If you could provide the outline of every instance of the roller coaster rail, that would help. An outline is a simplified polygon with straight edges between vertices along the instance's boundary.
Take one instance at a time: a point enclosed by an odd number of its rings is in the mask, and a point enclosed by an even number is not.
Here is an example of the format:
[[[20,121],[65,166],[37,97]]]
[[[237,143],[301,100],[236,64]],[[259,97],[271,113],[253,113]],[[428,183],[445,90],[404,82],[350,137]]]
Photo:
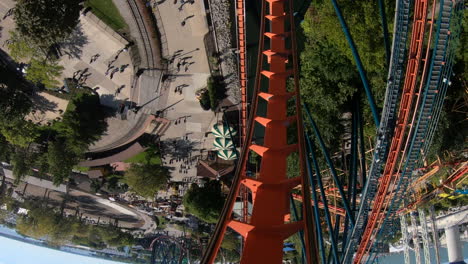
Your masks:
[[[396,5],[394,30],[393,34],[392,51],[389,68],[388,80],[384,105],[380,126],[378,130],[374,153],[373,163],[371,164],[361,201],[355,225],[348,239],[348,243],[342,263],[349,263],[350,258],[353,256],[356,246],[362,234],[364,224],[367,220],[370,204],[375,196],[378,182],[384,162],[388,153],[389,143],[393,131],[399,94],[399,88],[403,75],[403,71],[406,54],[406,44],[408,31],[410,4],[410,0],[399,0]]]
[[[305,235],[306,258],[308,263],[316,263],[318,259],[318,250],[316,245],[309,184],[305,169],[305,147],[300,100],[298,72],[298,57],[296,53],[295,27],[292,0],[281,1],[262,1],[261,15],[260,40],[254,89],[248,127],[239,162],[227,200],[220,215],[220,219],[214,231],[201,262],[206,263],[213,263],[215,259],[225,232],[228,226],[244,237],[244,245],[241,263],[280,263],[282,259],[283,240],[302,229]],[[232,210],[242,184],[252,192],[252,213],[246,222],[232,218]],[[294,222],[285,222],[285,214],[290,212],[289,198],[291,189],[300,184],[304,201],[302,220]],[[293,151],[298,151],[300,159],[301,176],[289,180],[286,176],[286,157]],[[261,156],[260,173],[255,179],[244,174],[250,150]],[[264,127],[265,131],[262,145],[253,143],[253,131],[256,123]],[[297,144],[288,144],[286,127],[293,124],[297,125]],[[286,112],[286,107],[288,99],[294,99],[296,106],[296,115],[288,116]],[[258,114],[257,109],[258,102],[263,99],[267,105],[267,112],[265,117]],[[286,91],[286,80],[291,74],[294,78],[294,91]],[[268,89],[265,93],[260,91],[261,77],[268,85]],[[264,49],[267,37],[269,42],[268,49]],[[291,49],[285,45],[287,40],[291,42]],[[269,26],[267,32],[265,23]],[[269,2],[269,9],[265,6]],[[276,205],[271,207],[271,202]]]
[[[412,0],[396,0],[391,56],[386,43],[386,52],[389,65],[383,111],[379,119],[359,56],[336,0],[331,0],[359,71],[377,128],[377,134],[367,181],[362,137],[362,121],[360,117],[359,92],[355,95],[352,113],[350,155],[345,157],[343,170],[348,179],[347,183],[342,184],[330,156],[307,106],[303,106],[319,147],[322,151],[341,199],[338,206],[327,202],[328,196],[321,177],[312,139],[305,131],[300,100],[295,34],[295,23],[303,17],[304,4],[298,13],[293,10],[293,0],[262,0],[258,59],[250,110],[247,119],[246,66],[245,32],[246,25],[245,0],[236,0],[235,4],[242,100],[241,121],[243,130],[241,155],[227,200],[201,263],[214,263],[225,232],[228,227],[240,234],[243,238],[241,263],[282,263],[284,239],[298,233],[303,251],[302,260],[306,263],[360,263],[364,260],[373,263],[385,247],[385,239],[397,230],[400,221],[395,222],[395,218],[416,170],[426,155],[434,136],[450,80],[459,31],[453,11],[463,9],[463,0],[415,0],[414,9]],[[300,177],[289,179],[286,170],[286,156],[295,151],[299,152]],[[250,151],[260,155],[260,172],[252,176],[245,173]],[[243,198],[244,208],[242,217],[237,217],[232,214],[235,201],[239,196]],[[359,203],[356,202],[358,166],[361,171],[363,187]],[[291,131],[285,129],[291,125],[297,126],[297,143],[293,144],[286,139]],[[289,117],[286,105],[295,101],[295,114]],[[253,134],[260,126],[264,135],[253,142]],[[294,77],[294,90],[287,89],[285,83],[290,77]],[[302,216],[298,213],[293,200],[302,200]],[[259,101],[266,104],[266,115],[257,110]],[[432,2],[432,16],[429,22],[427,17],[429,2]],[[408,33],[411,27],[412,31],[411,43],[407,54]],[[439,7],[436,24],[435,19],[436,3]],[[302,194],[291,193],[298,187]],[[358,151],[362,160],[358,165]],[[414,12],[413,25],[409,24]],[[425,58],[421,58],[425,47]],[[379,2],[381,11],[384,6]]]
[[[377,239],[382,238],[384,234],[387,234],[388,229],[401,203],[404,199],[404,194],[406,193],[407,187],[411,181],[413,172],[421,160],[421,150],[425,141],[427,132],[430,128],[429,125],[435,123],[430,123],[431,118],[435,114],[434,99],[440,95],[442,99],[446,96],[439,89],[443,67],[452,67],[446,59],[448,43],[456,36],[449,33],[450,20],[452,13],[452,1],[442,0],[439,15],[435,49],[431,63],[430,76],[426,85],[424,96],[415,131],[405,163],[401,176],[395,191],[395,194],[391,202],[384,221],[383,227],[379,232]],[[439,107],[438,111],[442,111]]]
[[[388,191],[398,177],[394,172],[398,164],[399,157],[402,153],[403,144],[405,140],[409,119],[412,112],[412,107],[415,100],[415,90],[419,69],[425,33],[425,29],[428,4],[428,0],[416,0],[415,3],[414,17],[412,25],[412,31],[404,84],[402,90],[401,103],[400,101],[397,121],[384,171],[379,182],[378,193],[374,200],[371,213],[365,228],[356,254],[354,258],[354,263],[360,263],[369,249],[369,245],[374,237],[375,233],[380,227],[382,216],[382,212],[385,212],[389,199],[387,199],[388,195]]]
[[[451,32],[450,36],[451,40],[449,41],[448,54],[446,64],[442,73],[442,78],[441,80],[442,84],[440,90],[439,95],[436,100],[436,105],[434,110],[435,114],[431,120],[430,128],[423,147],[423,152],[424,157],[427,155],[437,128],[437,125],[441,114],[446,92],[451,83],[450,79],[453,73],[453,69],[454,57],[456,53],[456,49],[458,46],[459,39],[458,38],[461,33],[461,22],[459,21],[463,19],[463,13],[461,11],[464,5],[460,2],[456,4],[454,16],[456,16],[451,20],[455,20]],[[423,158],[421,162],[425,159]]]

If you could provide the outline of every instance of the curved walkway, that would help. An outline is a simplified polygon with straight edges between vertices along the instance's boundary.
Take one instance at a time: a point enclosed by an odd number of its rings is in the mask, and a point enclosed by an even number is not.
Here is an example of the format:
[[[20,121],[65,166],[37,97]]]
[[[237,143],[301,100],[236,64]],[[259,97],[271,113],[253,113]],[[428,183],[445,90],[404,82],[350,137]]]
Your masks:
[[[113,0],[120,13],[129,27],[130,37],[135,40],[136,45],[140,59],[138,65],[134,65],[134,71],[136,75],[140,69],[145,69],[141,75],[135,76],[129,100],[141,107],[137,113],[129,112],[127,120],[122,121],[117,118],[113,118],[109,125],[107,135],[90,147],[90,152],[101,152],[113,149],[129,143],[141,136],[154,117],[150,115],[158,110],[158,95],[162,74],[160,43],[150,17],[150,13],[146,7],[142,5],[140,1],[130,0]]]

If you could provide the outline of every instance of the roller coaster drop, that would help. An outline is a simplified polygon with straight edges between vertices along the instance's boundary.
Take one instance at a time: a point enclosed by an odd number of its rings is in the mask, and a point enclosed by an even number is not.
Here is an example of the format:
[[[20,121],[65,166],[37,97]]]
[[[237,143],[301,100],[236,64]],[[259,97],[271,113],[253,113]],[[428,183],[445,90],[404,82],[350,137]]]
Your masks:
[[[358,53],[336,0],[331,0],[352,52],[361,77],[377,128],[377,134],[373,157],[367,176],[364,155],[361,110],[357,99],[352,116],[351,154],[347,187],[343,186],[308,108],[304,106],[309,127],[304,127],[300,95],[295,33],[295,15],[301,18],[303,10],[297,13],[293,8],[293,0],[261,0],[261,16],[258,59],[250,110],[247,102],[245,1],[236,0],[239,56],[239,67],[242,97],[241,121],[243,146],[231,189],[219,221],[203,255],[202,263],[214,263],[225,232],[228,227],[240,234],[243,238],[241,263],[282,263],[284,239],[296,234],[301,238],[303,263],[372,263],[387,239],[398,229],[398,209],[404,203],[409,184],[416,178],[414,172],[425,158],[433,138],[452,73],[452,66],[461,28],[463,1],[439,0],[415,0],[411,8],[411,0],[396,0],[394,28],[385,101],[380,120],[377,115],[376,109]],[[334,185],[338,191],[343,209],[328,204],[328,199],[316,157],[313,141],[317,141],[330,170]],[[299,157],[299,176],[291,178],[287,175],[287,157],[297,150]],[[251,177],[246,173],[249,156],[253,151],[261,157],[259,173]],[[239,198],[243,199],[244,208],[242,217],[235,218],[233,214],[234,202]],[[361,173],[361,196],[358,200],[358,166]],[[386,25],[383,3],[379,1],[383,25]],[[253,142],[253,132],[263,133],[264,137]],[[301,215],[297,211],[294,200],[302,201]],[[291,104],[295,104],[295,113],[288,116],[287,109]],[[267,107],[265,115],[257,110],[259,104]],[[411,35],[408,53],[406,59],[408,33],[411,28]],[[292,78],[293,89],[289,90],[286,82]],[[302,194],[292,193],[293,188],[299,189]],[[410,14],[414,15],[410,28]]]

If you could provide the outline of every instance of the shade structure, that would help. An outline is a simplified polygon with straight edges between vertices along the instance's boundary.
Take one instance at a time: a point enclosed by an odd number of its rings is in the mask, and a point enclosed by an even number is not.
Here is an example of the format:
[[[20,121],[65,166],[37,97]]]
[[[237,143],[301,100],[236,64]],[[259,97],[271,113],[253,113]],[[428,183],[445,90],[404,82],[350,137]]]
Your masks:
[[[232,160],[237,159],[238,156],[237,151],[227,150],[219,150],[217,153],[218,157],[219,157],[225,160]]]
[[[216,137],[225,138],[229,138],[237,134],[237,132],[231,127],[220,124],[215,124],[212,128],[212,132],[215,136]]]
[[[233,143],[231,139],[227,138],[224,138],[218,137],[214,139],[213,145],[216,150],[232,150],[233,147]]]

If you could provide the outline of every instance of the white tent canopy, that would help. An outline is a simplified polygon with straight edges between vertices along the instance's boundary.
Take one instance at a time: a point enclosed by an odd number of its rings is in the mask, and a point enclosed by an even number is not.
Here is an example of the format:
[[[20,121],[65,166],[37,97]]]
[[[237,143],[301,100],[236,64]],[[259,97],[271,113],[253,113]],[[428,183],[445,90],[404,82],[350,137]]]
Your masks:
[[[233,143],[231,139],[217,137],[217,138],[214,139],[213,145],[216,150],[232,150],[233,146]]]
[[[232,160],[237,159],[238,156],[237,151],[225,150],[219,150],[217,153],[218,157],[219,157],[225,160]]]
[[[233,136],[237,134],[237,133],[233,128],[229,126],[225,126],[221,124],[215,124],[212,128],[212,133],[216,136],[214,137],[227,138],[231,138],[231,136]]]

